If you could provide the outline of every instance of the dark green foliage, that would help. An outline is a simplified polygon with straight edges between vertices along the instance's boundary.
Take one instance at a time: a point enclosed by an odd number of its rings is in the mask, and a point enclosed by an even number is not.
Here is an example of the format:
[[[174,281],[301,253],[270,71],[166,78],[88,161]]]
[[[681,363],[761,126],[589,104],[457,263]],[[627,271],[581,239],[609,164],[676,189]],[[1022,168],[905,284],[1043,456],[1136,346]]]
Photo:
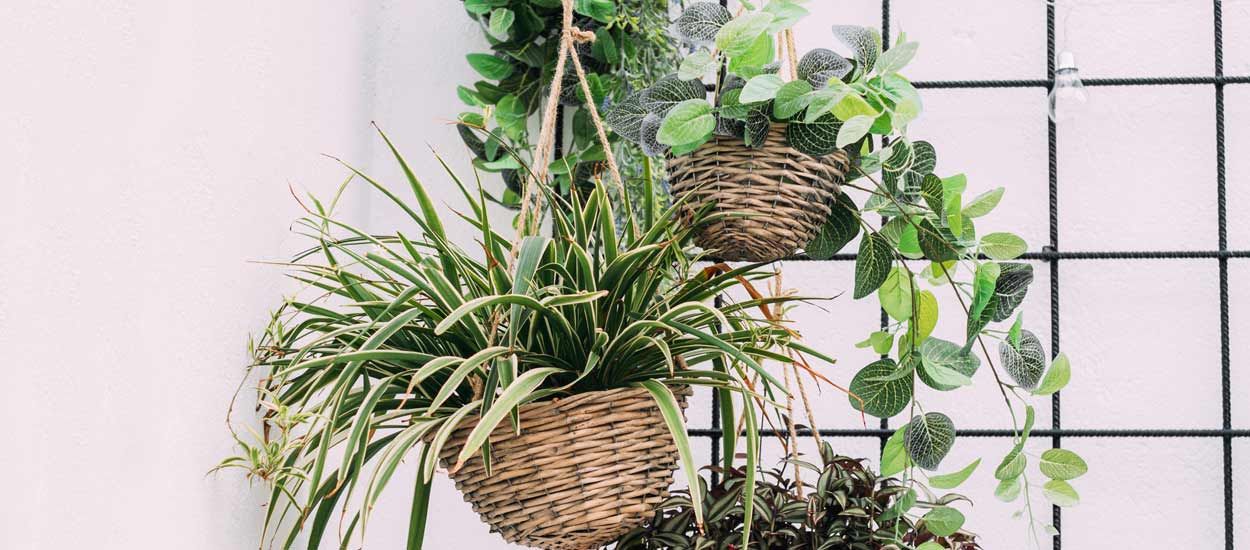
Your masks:
[[[470,53],[467,60],[482,78],[470,87],[462,86],[456,92],[468,107],[493,115],[482,125],[459,132],[480,170],[501,174],[508,186],[500,201],[512,207],[520,203],[515,167],[498,162],[501,156],[515,153],[527,164],[532,163],[534,137],[528,133],[529,121],[538,115],[543,97],[556,73],[562,9],[560,0],[463,0],[467,15],[479,22],[492,51]],[[675,69],[676,43],[663,32],[655,32],[668,26],[667,0],[578,0],[575,4],[574,26],[595,33],[595,42],[579,45],[575,52],[585,69],[593,100],[601,113],[613,104],[621,104],[632,91]],[[586,99],[570,61],[562,78],[561,102],[566,106],[565,117],[574,119],[572,142],[564,144],[558,162],[571,165],[558,172],[552,183],[567,192],[571,181],[584,188],[592,184],[592,177],[602,159],[587,159],[585,152],[599,145],[592,125],[584,113]],[[622,171],[636,181],[642,173],[641,152],[627,142],[639,140],[638,132],[641,115],[629,122],[634,133],[626,133],[624,142],[609,134]],[[487,135],[495,135],[500,142],[498,149],[480,148]]]
[[[782,470],[774,470],[757,475],[754,494],[755,510],[750,536],[752,550],[894,550],[914,547],[931,540],[953,550],[976,550],[980,548],[971,534],[959,531],[947,537],[936,537],[912,518],[920,509],[908,511],[915,503],[917,493],[898,479],[878,477],[860,460],[837,455],[827,443],[821,449],[822,467],[800,462],[793,467],[802,468],[803,494],[799,495],[797,484]],[[722,481],[707,490],[704,504],[705,532],[698,533],[688,495],[679,492],[665,502],[651,522],[620,537],[616,550],[726,550],[739,548],[742,535],[744,471],[711,468],[722,474]]]

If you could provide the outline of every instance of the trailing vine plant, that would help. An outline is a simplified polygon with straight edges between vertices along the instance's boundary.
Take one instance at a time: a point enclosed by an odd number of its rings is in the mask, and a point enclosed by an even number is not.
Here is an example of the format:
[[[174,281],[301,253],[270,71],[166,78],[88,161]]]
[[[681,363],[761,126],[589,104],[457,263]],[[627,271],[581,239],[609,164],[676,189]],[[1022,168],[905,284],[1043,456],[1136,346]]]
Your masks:
[[[555,75],[561,26],[561,0],[463,0],[467,14],[479,23],[492,51],[468,54],[467,61],[481,78],[470,86],[457,86],[458,97],[471,109],[459,115],[461,138],[472,152],[478,169],[500,175],[506,187],[496,201],[513,208],[521,205],[522,163],[534,160],[535,148],[528,130]],[[677,47],[667,32],[669,0],[576,0],[574,26],[594,34],[594,40],[577,48],[595,104],[605,106],[621,99],[632,90],[674,69]],[[584,105],[585,97],[571,68],[564,70],[561,99],[571,132],[560,157],[551,162],[552,183],[566,196],[571,183],[590,188],[606,157]],[[650,169],[649,160],[628,142],[612,139],[616,155],[631,184],[657,176]]]
[[[992,473],[999,483],[994,495],[1007,502],[1022,498],[1033,540],[1055,528],[1033,519],[1032,494],[1038,490],[1056,506],[1073,506],[1080,500],[1070,481],[1088,471],[1085,461],[1068,449],[1049,449],[1037,457],[1024,450],[1036,418],[1030,400],[1055,394],[1070,381],[1070,364],[1062,353],[1050,360],[1037,335],[1026,328],[1019,308],[1034,277],[1032,265],[1016,260],[1028,250],[1025,240],[1009,232],[978,233],[977,227],[1004,197],[1001,187],[970,197],[965,174],[939,175],[935,147],[910,135],[907,126],[923,112],[920,94],[901,72],[917,53],[918,45],[901,33],[893,47],[884,50],[878,30],[848,25],[832,26],[832,33],[851,55],[818,48],[799,58],[793,50],[792,25],[808,13],[801,0],[746,3],[736,16],[717,2],[692,2],[675,22],[675,34],[694,50],[681,61],[680,69],[618,103],[605,117],[613,129],[652,156],[689,154],[716,135],[742,138],[747,147],[760,147],[771,124],[787,123],[787,141],[801,152],[818,157],[844,149],[854,161],[845,186],[868,196],[862,205],[840,191],[820,233],[804,250],[813,259],[829,259],[858,237],[853,297],[860,300],[875,294],[889,321],[884,329],[874,331],[858,346],[875,350],[882,358],[861,368],[850,383],[852,408],[884,419],[906,413],[910,420],[888,439],[882,457],[882,476],[901,474],[909,482],[924,476],[932,489],[954,490],[977,470],[981,460],[944,474],[943,460],[956,442],[956,428],[949,415],[924,407],[922,388],[944,393],[970,385],[977,373],[987,369],[1011,416],[1015,437]],[[908,485],[926,492],[926,499],[900,499],[909,506],[927,502],[925,515],[940,514],[946,521],[962,524],[962,514],[946,505],[956,496],[932,494],[919,483]],[[941,294],[964,312],[958,338],[948,340],[935,336]],[[778,58],[778,43],[789,54],[788,81]],[[1044,483],[1030,484],[1039,472]]]

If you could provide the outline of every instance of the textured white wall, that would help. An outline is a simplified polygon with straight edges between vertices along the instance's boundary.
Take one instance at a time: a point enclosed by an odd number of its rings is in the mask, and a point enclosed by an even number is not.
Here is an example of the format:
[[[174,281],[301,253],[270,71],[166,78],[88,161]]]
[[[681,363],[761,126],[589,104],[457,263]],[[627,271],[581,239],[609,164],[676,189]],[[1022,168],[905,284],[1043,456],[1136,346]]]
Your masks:
[[[255,544],[264,495],[234,474],[203,476],[232,447],[223,424],[225,404],[240,380],[246,339],[288,287],[276,269],[247,262],[283,258],[301,244],[286,229],[299,212],[287,187],[327,194],[342,180],[344,171],[318,153],[336,154],[399,186],[399,175],[367,125],[371,119],[385,127],[441,199],[456,205],[456,196],[425,149],[427,142],[464,167],[454,131],[443,123],[460,109],[452,85],[473,80],[462,55],[485,46],[453,0],[353,2],[159,2],[136,0],[58,3],[11,0],[0,5],[0,44],[7,76],[0,92],[0,256],[9,262],[0,272],[0,403],[6,495],[0,502],[0,547],[17,549],[104,548],[245,548]],[[1216,428],[1220,425],[1217,269],[1214,261],[1074,262],[1062,264],[1063,341],[1078,374],[1063,400],[1067,427]],[[1215,248],[1214,95],[1209,87],[1091,88],[1097,112],[1060,133],[1061,244],[1071,250]],[[1099,548],[1130,539],[1149,548],[1210,547],[1222,541],[1220,440],[1068,440],[1089,460],[1093,473],[1080,481],[1084,504],[1064,514],[1066,548]],[[974,191],[1005,185],[1008,195],[989,227],[1019,232],[1037,250],[1047,240],[1045,96],[1039,89],[924,91],[927,113],[913,132],[936,143],[943,173],[966,172]],[[1045,70],[1044,4],[1039,0],[970,0],[954,3],[894,0],[892,30],[904,30],[924,45],[910,74],[921,79],[1040,78]],[[1083,0],[1061,30],[1086,76],[1207,75],[1212,69],[1211,2],[1192,0],[1124,2]],[[1250,249],[1250,223],[1239,214],[1250,200],[1250,86],[1229,86],[1226,92],[1230,247]],[[876,323],[876,304],[840,298],[829,309],[799,312],[810,338],[842,359],[829,376],[843,383],[870,357],[850,346]],[[506,548],[476,518],[448,482],[437,484],[429,548]],[[878,0],[811,2],[816,14],[799,27],[800,49],[830,45],[829,23],[880,24]],[[992,548],[1022,548],[1022,526],[991,496],[984,471],[966,490],[978,499],[970,524]],[[404,538],[411,472],[402,472],[378,509],[366,547],[396,549]],[[1250,74],[1250,8],[1242,0],[1224,6],[1227,74]],[[1248,355],[1250,263],[1230,261],[1234,367]],[[831,294],[850,288],[851,265],[789,264],[786,281],[809,292]],[[403,218],[380,201],[352,191],[343,214],[381,231],[403,226]],[[960,427],[1004,427],[989,383],[965,392],[986,402],[953,415]],[[1043,268],[1025,305],[1030,322],[1048,343],[1048,274]],[[843,396],[827,391],[819,401],[821,427],[855,427]],[[1250,423],[1250,378],[1234,372],[1234,426]],[[1237,474],[1239,541],[1249,541],[1250,476]],[[964,440],[950,463],[1002,453],[1001,441]],[[874,439],[837,440],[846,454],[875,457]],[[1250,465],[1250,442],[1236,440],[1233,457],[1240,468]],[[690,412],[692,426],[708,425],[697,399]]]

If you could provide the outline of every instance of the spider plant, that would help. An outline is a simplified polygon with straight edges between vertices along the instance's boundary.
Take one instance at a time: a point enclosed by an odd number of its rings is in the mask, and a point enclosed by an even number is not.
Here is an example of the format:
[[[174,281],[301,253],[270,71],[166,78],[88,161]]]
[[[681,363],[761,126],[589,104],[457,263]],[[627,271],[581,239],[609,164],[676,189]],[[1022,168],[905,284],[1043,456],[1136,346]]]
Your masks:
[[[346,544],[356,532],[362,538],[371,511],[402,460],[416,458],[420,469],[413,499],[408,548],[420,548],[428,509],[429,489],[441,448],[458,425],[476,422],[453,470],[475,455],[490,463],[489,434],[503,422],[524,431],[519,405],[581,393],[625,387],[644,387],[655,400],[676,445],[695,500],[702,498],[675,387],[711,386],[733,422],[733,396],[738,396],[746,446],[746,471],[754,473],[758,446],[758,406],[774,405],[779,382],[760,365],[765,360],[791,361],[785,352],[800,352],[833,361],[800,343],[791,331],[754,314],[798,297],[758,298],[716,307],[711,299],[733,286],[768,276],[758,265],[698,267],[684,246],[689,230],[672,221],[676,205],[618,230],[602,184],[583,198],[575,194],[567,201],[539,184],[551,205],[550,236],[525,236],[515,246],[492,226],[480,186],[473,192],[444,165],[449,177],[461,190],[469,209],[458,215],[479,233],[473,251],[453,243],[428,193],[384,134],[416,201],[412,204],[346,163],[353,180],[362,180],[410,216],[416,234],[372,235],[334,217],[333,206],[316,200],[296,226],[316,244],[285,265],[313,298],[290,298],[279,307],[255,348],[253,367],[265,375],[259,389],[266,398],[264,442],[277,438],[286,443],[228,460],[231,466],[245,466],[253,455],[269,470],[280,469],[284,476],[263,476],[272,486],[261,541],[289,548],[306,532],[308,549],[318,547],[337,508],[342,507],[338,537]],[[726,438],[726,456],[735,457],[733,438]],[[282,426],[273,411],[285,414]]]

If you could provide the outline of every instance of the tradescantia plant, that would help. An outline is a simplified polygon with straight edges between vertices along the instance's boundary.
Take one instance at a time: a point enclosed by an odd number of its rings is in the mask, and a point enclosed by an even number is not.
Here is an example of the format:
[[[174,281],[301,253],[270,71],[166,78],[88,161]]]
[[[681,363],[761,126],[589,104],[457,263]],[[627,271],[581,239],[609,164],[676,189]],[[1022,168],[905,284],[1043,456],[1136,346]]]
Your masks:
[[[401,461],[416,460],[420,472],[413,508],[409,548],[419,548],[427,512],[426,500],[440,450],[449,434],[468,419],[476,424],[457,458],[460,463],[477,455],[490,464],[488,435],[503,422],[525,430],[515,411],[523,404],[613,388],[643,387],[653,396],[666,420],[699,503],[697,476],[673,387],[711,386],[732,412],[732,394],[741,396],[748,469],[754,471],[758,445],[755,399],[764,404],[779,383],[759,364],[766,359],[788,360],[786,353],[804,353],[832,361],[795,340],[792,331],[751,315],[755,308],[798,298],[758,298],[716,308],[708,303],[731,286],[772,274],[757,272],[759,266],[695,268],[683,244],[687,230],[670,221],[674,209],[618,230],[603,186],[551,209],[551,237],[527,236],[514,247],[494,229],[480,190],[473,193],[448,173],[463,192],[469,211],[461,217],[479,231],[478,250],[468,251],[452,242],[424,187],[392,145],[416,201],[412,205],[356,169],[350,170],[408,214],[418,234],[371,235],[333,217],[333,205],[317,201],[299,226],[314,244],[288,264],[291,276],[317,295],[285,300],[254,347],[254,368],[262,371],[260,442],[239,438],[242,452],[219,467],[245,469],[271,486],[263,536],[289,549],[303,532],[317,549],[332,518],[340,516],[343,542],[364,531],[373,508]],[[548,191],[548,201],[564,201]],[[504,267],[514,254],[513,270]]]
[[[555,74],[561,23],[561,0],[463,0],[467,14],[479,24],[492,52],[468,54],[467,61],[481,78],[471,86],[457,86],[457,95],[471,110],[459,114],[461,138],[473,153],[478,169],[500,174],[507,187],[498,200],[509,207],[520,204],[522,164],[533,151],[529,126]],[[595,42],[579,46],[577,53],[585,69],[596,106],[622,99],[628,91],[675,69],[676,43],[666,34],[669,0],[575,0],[575,27],[594,34]],[[583,102],[584,98],[571,67],[566,67],[562,97],[571,133],[561,156],[552,163],[553,183],[566,195],[571,182],[590,187],[595,171],[605,156]],[[617,158],[634,180],[645,176],[644,157],[629,143],[614,143]],[[485,139],[474,129],[487,131]]]
[[[811,550],[826,549],[867,550],[936,549],[975,550],[980,548],[972,534],[963,529],[963,515],[950,505],[957,498],[939,499],[926,491],[924,500],[918,497],[916,489],[901,480],[876,475],[860,460],[838,455],[827,442],[821,445],[822,466],[791,459],[792,466],[808,471],[813,482],[797,482],[781,468],[758,475],[754,483],[754,520],[749,527],[750,548],[765,550]],[[715,469],[723,475],[716,485],[701,490],[707,495],[701,506],[706,523],[701,531],[694,521],[696,505],[685,492],[673,495],[660,507],[652,521],[619,538],[616,550],[691,550],[736,548],[743,532],[745,471],[736,468],[727,470]]]
[[[1069,361],[1062,353],[1051,359],[1036,335],[1025,328],[1019,310],[1034,277],[1032,265],[1016,260],[1029,249],[1023,238],[1009,232],[978,233],[978,228],[1004,197],[1003,187],[972,196],[964,174],[939,175],[935,147],[908,134],[908,125],[922,113],[918,91],[899,73],[915,55],[919,46],[902,35],[886,50],[876,29],[839,25],[831,30],[849,52],[847,56],[820,48],[800,57],[788,82],[779,75],[774,35],[786,35],[795,21],[807,14],[801,0],[774,0],[749,4],[737,17],[715,2],[692,2],[673,25],[678,37],[697,48],[681,62],[681,70],[623,101],[605,117],[617,133],[636,141],[651,155],[683,155],[698,148],[716,134],[742,138],[748,147],[759,147],[771,124],[786,123],[789,145],[815,157],[843,149],[853,162],[821,231],[803,250],[812,259],[828,259],[857,239],[853,297],[858,300],[875,295],[888,318],[885,328],[873,330],[859,346],[875,350],[882,358],[859,369],[850,385],[852,407],[882,419],[906,413],[910,419],[886,442],[882,475],[902,474],[905,480],[939,469],[956,440],[956,426],[947,414],[923,407],[923,390],[949,392],[970,385],[984,362],[1008,409],[1016,437],[993,473],[999,484],[996,495],[1007,502],[1022,498],[1033,535],[1054,529],[1033,520],[1031,489],[1059,506],[1074,506],[1080,498],[1069,482],[1087,471],[1086,463],[1073,451],[1054,448],[1034,458],[1023,451],[1035,420],[1031,399],[1049,396],[1063,388],[1071,378]],[[939,338],[939,293],[964,313],[954,324],[959,337]],[[703,80],[721,68],[726,69],[711,100]],[[1036,463],[1044,484],[1030,485],[1030,460]],[[867,196],[860,205],[847,193],[850,188]],[[954,472],[972,474],[980,460]]]

